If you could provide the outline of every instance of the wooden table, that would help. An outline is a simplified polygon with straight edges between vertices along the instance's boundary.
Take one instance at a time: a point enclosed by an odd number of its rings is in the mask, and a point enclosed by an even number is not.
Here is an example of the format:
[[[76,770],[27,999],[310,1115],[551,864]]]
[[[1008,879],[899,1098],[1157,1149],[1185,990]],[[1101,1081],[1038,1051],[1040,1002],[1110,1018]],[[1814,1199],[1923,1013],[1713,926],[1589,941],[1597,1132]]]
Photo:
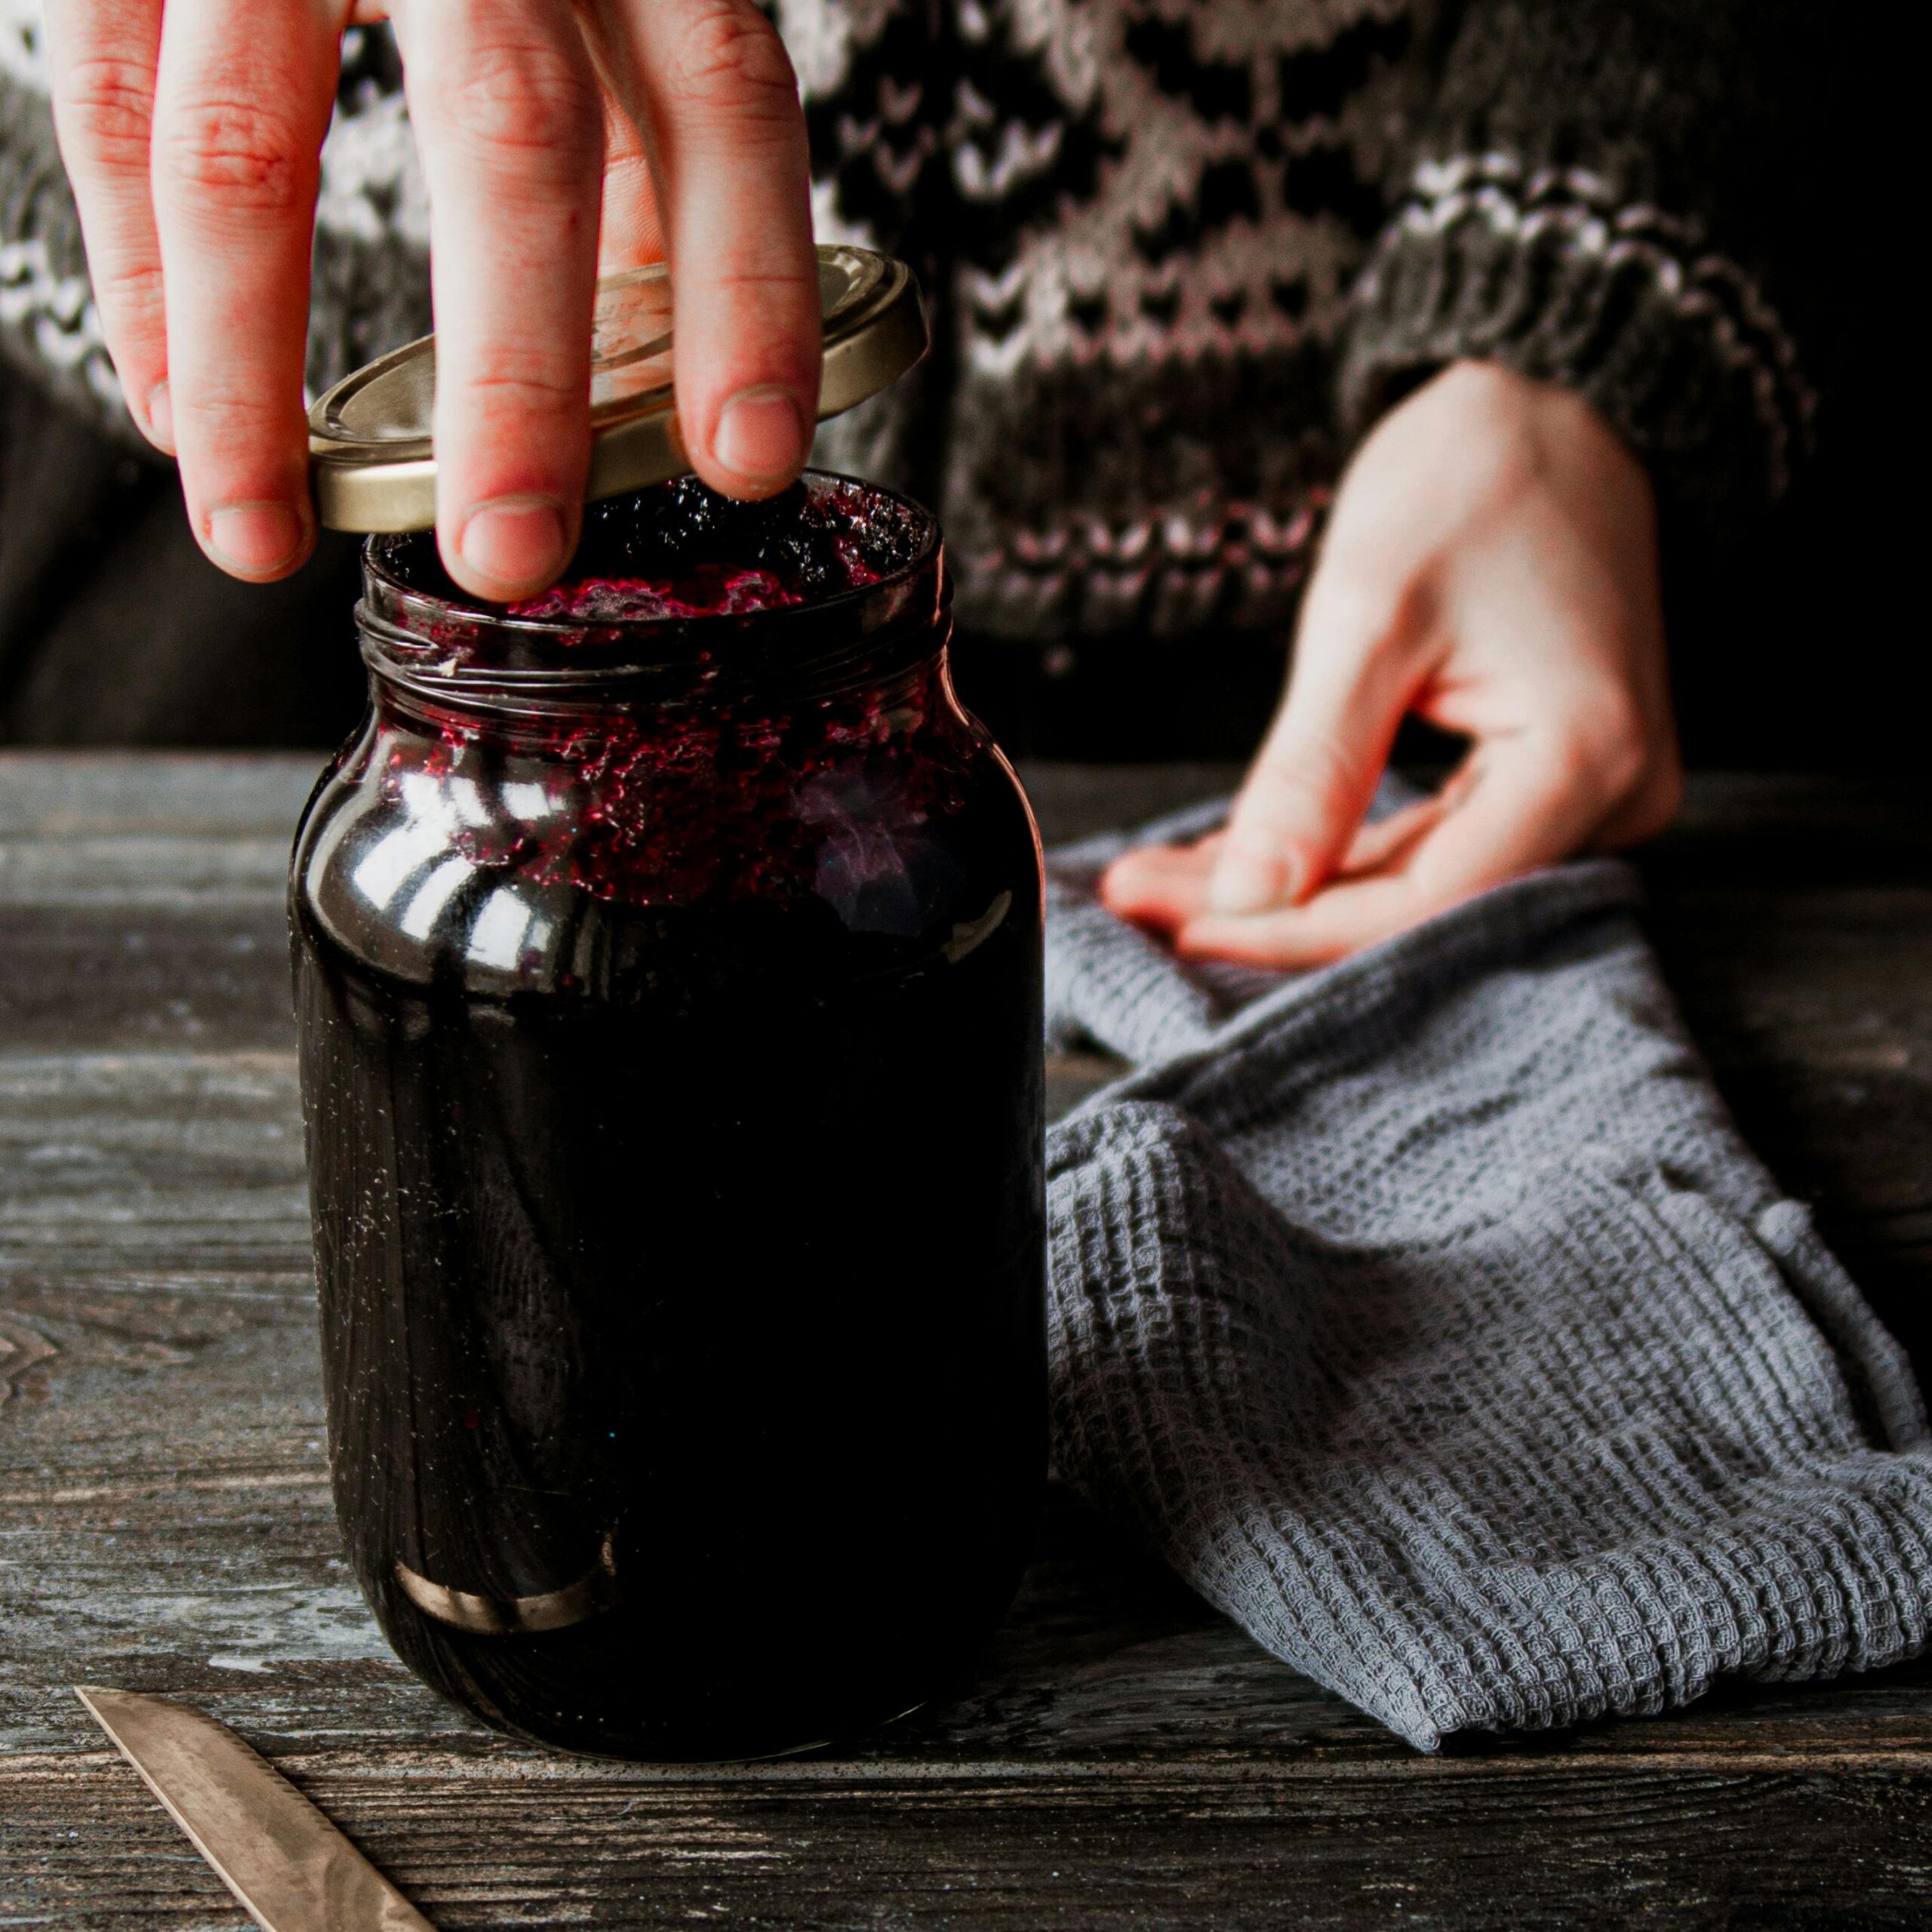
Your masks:
[[[322,1804],[442,1926],[1044,1927],[1799,1927],[1833,1932],[1932,1923],[1932,1669],[1923,1665],[1822,1687],[1729,1689],[1672,1718],[1466,1744],[1427,1759],[1269,1657],[1063,1494],[1056,1494],[1023,1598],[971,1694],[835,1757],[743,1767],[665,1770],[565,1760],[500,1740],[436,1701],[387,1655],[340,1558],[326,1485],[281,905],[286,841],[317,759],[0,757],[0,1925],[98,1928],[236,1927],[243,1916],[67,1694],[77,1679],[180,1694],[232,1723]],[[1932,826],[1904,792],[1814,780],[1727,780],[1697,786],[1684,826],[1648,858],[1657,934],[1697,1029],[1749,1131],[1926,1361],[1932,1284]],[[1078,771],[1029,774],[1050,838],[1173,803],[1226,781],[1215,770]],[[1055,1068],[1063,1106],[1105,1075],[1096,1063]]]

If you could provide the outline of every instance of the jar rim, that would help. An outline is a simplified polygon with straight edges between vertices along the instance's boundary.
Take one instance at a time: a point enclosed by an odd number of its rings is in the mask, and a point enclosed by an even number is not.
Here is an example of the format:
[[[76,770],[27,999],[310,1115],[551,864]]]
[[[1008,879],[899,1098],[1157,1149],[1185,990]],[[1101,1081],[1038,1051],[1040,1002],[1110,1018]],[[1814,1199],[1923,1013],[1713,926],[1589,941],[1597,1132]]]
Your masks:
[[[718,625],[741,617],[776,620],[830,608],[917,574],[941,546],[939,519],[928,508],[907,494],[866,479],[808,469],[801,474],[802,482],[854,488],[891,503],[906,515],[916,531],[915,550],[905,563],[866,584],[801,603],[775,605],[743,613],[700,612],[686,616],[608,618],[595,621],[515,614],[506,606],[493,605],[460,590],[449,596],[412,581],[397,563],[398,552],[421,549],[441,572],[432,531],[374,534],[365,540],[363,561],[365,589],[373,579],[408,606],[510,632],[574,638],[586,632],[612,632],[636,635],[661,635],[678,626]]]
[[[913,638],[931,638],[949,613],[952,592],[939,519],[915,499],[874,483],[826,472],[806,471],[806,482],[852,487],[891,503],[909,520],[915,546],[907,561],[871,582],[818,598],[740,611],[584,620],[515,614],[458,592],[454,597],[411,581],[397,554],[414,548],[435,561],[434,536],[424,531],[370,537],[364,546],[362,598],[355,611],[366,661],[382,681],[469,700],[552,695],[580,702],[593,696],[664,703],[685,696],[768,686],[832,690],[879,670],[892,645]]]

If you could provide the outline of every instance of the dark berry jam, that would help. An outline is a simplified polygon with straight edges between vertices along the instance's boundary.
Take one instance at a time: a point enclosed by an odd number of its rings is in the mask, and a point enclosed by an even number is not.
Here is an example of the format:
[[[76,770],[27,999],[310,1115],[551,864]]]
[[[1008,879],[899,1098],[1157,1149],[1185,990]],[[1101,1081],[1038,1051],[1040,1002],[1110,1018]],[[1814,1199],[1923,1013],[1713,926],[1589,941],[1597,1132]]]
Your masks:
[[[570,578],[548,596],[506,611],[462,603],[423,537],[372,542],[361,616],[373,685],[370,718],[317,790],[297,839],[291,897],[304,1095],[337,1509],[363,1589],[398,1653],[423,1678],[493,1725],[574,1749],[628,1755],[728,1758],[796,1749],[860,1732],[955,1683],[1005,1611],[1024,1561],[1044,1463],[1039,863],[1031,820],[1009,769],[950,691],[942,552],[926,512],[888,494],[820,477],[770,506],[733,506],[687,484],[597,506]]]
[[[741,613],[820,601],[874,584],[906,565],[919,525],[900,500],[838,479],[813,478],[768,500],[744,504],[712,493],[693,477],[657,490],[587,506],[583,540],[569,577],[542,596],[509,607],[509,615],[583,625]]]

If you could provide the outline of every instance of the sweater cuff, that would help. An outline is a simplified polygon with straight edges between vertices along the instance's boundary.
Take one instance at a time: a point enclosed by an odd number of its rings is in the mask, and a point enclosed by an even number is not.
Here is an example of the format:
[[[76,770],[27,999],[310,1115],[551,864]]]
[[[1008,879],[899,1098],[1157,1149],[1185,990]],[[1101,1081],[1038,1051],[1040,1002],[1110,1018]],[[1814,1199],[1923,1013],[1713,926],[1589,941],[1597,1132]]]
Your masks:
[[[1426,161],[1416,170],[1406,200],[1382,237],[1355,291],[1340,375],[1344,422],[1355,435],[1435,370],[1460,358],[1490,361],[1580,393],[1615,427],[1650,469],[1660,496],[1694,513],[1780,498],[1809,444],[1815,401],[1780,317],[1740,266],[1707,249],[1697,224],[1617,195],[1607,180],[1578,169],[1529,169],[1505,154]]]

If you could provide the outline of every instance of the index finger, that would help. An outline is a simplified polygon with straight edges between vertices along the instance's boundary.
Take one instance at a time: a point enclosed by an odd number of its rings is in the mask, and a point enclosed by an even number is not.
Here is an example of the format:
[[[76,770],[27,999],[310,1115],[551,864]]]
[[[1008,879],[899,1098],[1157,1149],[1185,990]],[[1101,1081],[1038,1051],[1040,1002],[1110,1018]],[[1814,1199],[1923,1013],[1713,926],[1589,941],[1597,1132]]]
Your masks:
[[[808,146],[795,78],[781,41],[752,0],[599,0],[600,51],[617,94],[640,128],[648,149],[674,286],[675,371],[680,431],[692,465],[708,485],[743,498],[768,497],[791,483],[804,463],[816,420],[821,370],[820,298],[811,216]]]

